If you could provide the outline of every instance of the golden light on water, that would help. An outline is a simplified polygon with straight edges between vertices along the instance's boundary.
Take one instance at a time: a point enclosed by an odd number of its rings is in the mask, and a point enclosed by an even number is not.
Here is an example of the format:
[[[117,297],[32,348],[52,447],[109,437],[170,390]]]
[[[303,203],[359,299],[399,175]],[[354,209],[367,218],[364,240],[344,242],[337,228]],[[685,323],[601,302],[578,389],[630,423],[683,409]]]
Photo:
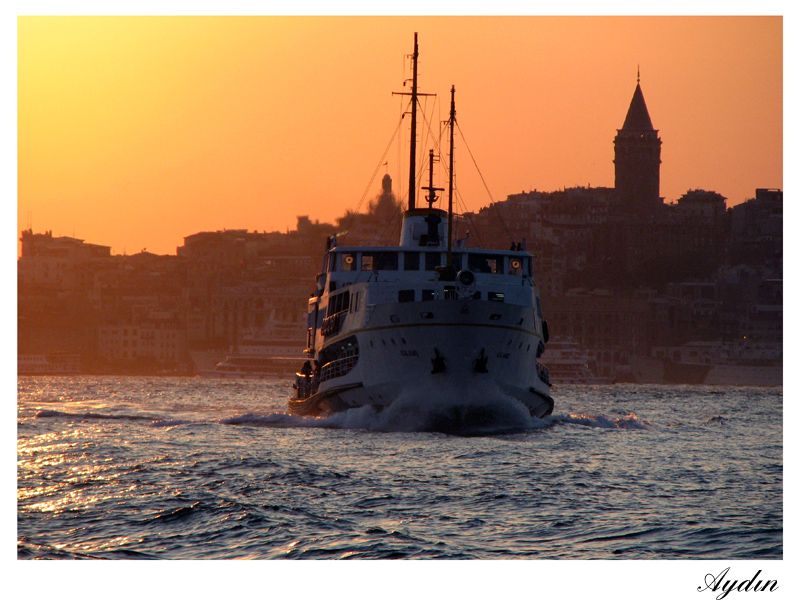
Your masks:
[[[18,478],[27,484],[34,483],[34,486],[18,487],[17,494],[18,506],[20,510],[45,512],[59,514],[69,510],[82,510],[90,508],[102,502],[115,499],[135,489],[132,485],[121,491],[115,491],[104,489],[123,474],[114,464],[111,456],[93,456],[92,445],[108,431],[94,426],[84,426],[77,428],[18,438]],[[93,488],[101,484],[105,488],[99,491]]]

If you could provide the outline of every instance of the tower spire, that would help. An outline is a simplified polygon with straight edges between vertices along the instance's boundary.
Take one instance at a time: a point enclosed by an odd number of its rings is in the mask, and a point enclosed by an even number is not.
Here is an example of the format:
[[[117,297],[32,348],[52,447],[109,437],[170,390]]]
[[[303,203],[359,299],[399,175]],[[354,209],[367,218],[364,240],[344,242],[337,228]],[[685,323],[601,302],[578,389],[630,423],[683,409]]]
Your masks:
[[[630,210],[644,211],[649,205],[660,203],[660,166],[661,140],[653,126],[644,98],[640,82],[640,67],[637,63],[637,82],[622,128],[618,130],[614,141],[615,187],[623,205]]]

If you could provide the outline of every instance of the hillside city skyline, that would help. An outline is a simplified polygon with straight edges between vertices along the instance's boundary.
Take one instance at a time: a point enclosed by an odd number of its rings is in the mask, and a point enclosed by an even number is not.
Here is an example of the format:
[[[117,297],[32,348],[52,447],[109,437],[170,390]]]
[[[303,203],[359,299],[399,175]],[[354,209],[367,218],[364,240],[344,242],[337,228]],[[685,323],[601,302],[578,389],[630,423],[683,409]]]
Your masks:
[[[780,385],[782,372],[783,258],[782,249],[783,191],[759,186],[749,200],[727,209],[724,196],[711,190],[690,189],[671,205],[660,196],[662,140],[648,110],[643,89],[637,80],[623,123],[614,136],[614,187],[575,187],[553,192],[525,191],[455,219],[454,239],[462,247],[529,249],[534,253],[534,274],[554,341],[584,350],[589,377],[607,382],[660,382]],[[305,327],[305,307],[325,249],[339,235],[340,245],[360,246],[393,244],[398,236],[403,208],[387,172],[379,195],[370,201],[365,212],[347,212],[331,225],[299,215],[293,231],[261,233],[235,229],[199,232],[185,237],[173,256],[146,252],[112,257],[110,247],[45,233],[22,231],[22,255],[19,261],[19,332],[20,370],[47,370],[48,362],[57,361],[73,372],[208,374],[227,354],[256,339],[275,348],[279,357],[299,359]]]

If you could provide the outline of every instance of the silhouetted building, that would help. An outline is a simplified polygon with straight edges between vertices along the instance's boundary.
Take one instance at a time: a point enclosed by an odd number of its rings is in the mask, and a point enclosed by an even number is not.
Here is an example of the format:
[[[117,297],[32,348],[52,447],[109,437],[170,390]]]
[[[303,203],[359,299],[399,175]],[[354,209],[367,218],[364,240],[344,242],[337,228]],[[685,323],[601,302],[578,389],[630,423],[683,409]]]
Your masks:
[[[775,189],[757,188],[755,198],[731,208],[731,231],[730,246],[732,263],[753,263],[765,268],[769,277],[782,278],[783,265],[782,260],[783,195],[782,190]]]
[[[661,140],[653,126],[637,75],[637,84],[626,116],[622,128],[618,130],[614,142],[615,187],[622,207],[625,212],[642,212],[661,202],[660,189]]]
[[[386,243],[399,235],[402,218],[402,208],[400,203],[392,192],[392,180],[390,174],[385,174],[382,180],[382,191],[378,198],[370,202],[366,214],[348,210],[343,217],[336,220],[341,234],[347,233],[346,241],[347,245],[370,245]]]
[[[19,262],[19,280],[21,284],[53,289],[58,291],[75,290],[86,286],[86,265],[95,263],[110,257],[110,247],[86,243],[80,239],[69,237],[53,237],[52,232],[35,233],[31,229],[22,231],[21,240],[21,258]]]

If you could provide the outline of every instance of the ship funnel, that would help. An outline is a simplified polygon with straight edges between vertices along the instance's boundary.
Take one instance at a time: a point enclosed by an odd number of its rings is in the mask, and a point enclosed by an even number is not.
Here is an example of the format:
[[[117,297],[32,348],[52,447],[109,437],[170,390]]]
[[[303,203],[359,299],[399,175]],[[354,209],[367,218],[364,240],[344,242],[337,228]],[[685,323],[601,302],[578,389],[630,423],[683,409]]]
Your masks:
[[[421,247],[440,247],[446,250],[448,233],[448,216],[446,211],[435,208],[416,209],[404,211],[400,242],[400,246],[409,249],[415,249]]]

